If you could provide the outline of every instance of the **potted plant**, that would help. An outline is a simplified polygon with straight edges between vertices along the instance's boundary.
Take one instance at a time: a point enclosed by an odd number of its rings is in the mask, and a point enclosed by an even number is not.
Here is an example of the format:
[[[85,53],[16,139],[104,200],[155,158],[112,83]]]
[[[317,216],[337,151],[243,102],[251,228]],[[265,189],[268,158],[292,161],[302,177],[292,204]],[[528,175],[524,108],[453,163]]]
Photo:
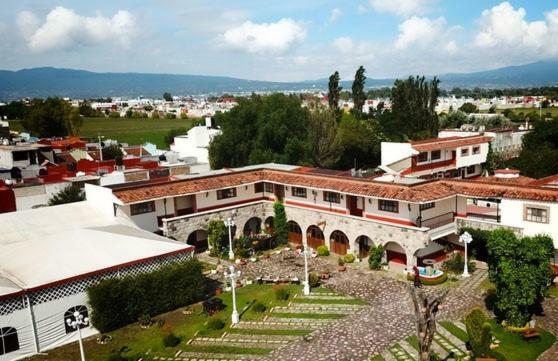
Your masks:
[[[146,314],[142,314],[138,319],[139,324],[142,329],[146,329],[150,327],[152,324],[153,323],[151,318],[150,315]]]
[[[338,271],[342,272],[346,270],[346,268],[344,260],[340,257],[338,259]]]
[[[330,278],[330,272],[328,270],[324,270],[323,272],[322,270],[322,274],[321,276],[322,280],[326,280]]]

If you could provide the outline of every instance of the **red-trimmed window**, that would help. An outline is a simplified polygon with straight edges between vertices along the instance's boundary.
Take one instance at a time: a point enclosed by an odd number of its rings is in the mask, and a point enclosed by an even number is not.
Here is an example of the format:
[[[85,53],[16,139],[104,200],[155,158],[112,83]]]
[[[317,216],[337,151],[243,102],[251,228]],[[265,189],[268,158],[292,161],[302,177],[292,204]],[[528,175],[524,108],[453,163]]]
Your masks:
[[[232,198],[236,197],[237,193],[236,192],[236,188],[229,188],[225,189],[217,190],[217,200]]]
[[[418,162],[426,162],[428,159],[428,153],[426,152],[422,152],[418,154],[417,159]]]
[[[441,157],[441,150],[435,150],[431,152],[431,160],[439,160]]]
[[[389,212],[398,213],[399,211],[399,201],[385,200],[380,199],[378,202],[378,206],[379,210]]]
[[[298,187],[291,187],[292,191],[292,196],[297,197],[303,198],[307,198],[307,192],[306,188]]]
[[[340,194],[335,192],[333,192],[323,191],[324,201],[332,203],[340,203]]]

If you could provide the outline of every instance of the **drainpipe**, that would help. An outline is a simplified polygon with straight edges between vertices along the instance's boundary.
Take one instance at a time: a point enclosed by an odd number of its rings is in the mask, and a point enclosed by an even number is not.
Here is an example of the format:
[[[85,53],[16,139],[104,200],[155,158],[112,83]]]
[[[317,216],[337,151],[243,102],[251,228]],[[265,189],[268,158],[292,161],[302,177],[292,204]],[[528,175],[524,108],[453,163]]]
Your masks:
[[[25,305],[25,303],[26,303],[28,307],[31,324],[33,333],[33,339],[36,353],[40,353],[40,349],[39,345],[37,329],[36,326],[34,313],[32,308],[32,304],[30,300],[29,295],[25,292],[23,297],[22,295],[22,299]]]

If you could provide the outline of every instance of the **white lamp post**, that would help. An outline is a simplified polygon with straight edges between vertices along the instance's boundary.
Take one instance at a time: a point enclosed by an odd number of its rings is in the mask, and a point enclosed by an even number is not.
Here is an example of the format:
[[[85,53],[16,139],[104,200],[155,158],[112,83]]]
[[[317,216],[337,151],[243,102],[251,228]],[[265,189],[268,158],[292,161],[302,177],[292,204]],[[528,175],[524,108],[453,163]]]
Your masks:
[[[309,277],[308,270],[308,253],[309,249],[308,248],[306,240],[304,243],[303,256],[304,254],[304,262],[305,278],[303,291],[304,295],[309,295],[310,293]]]
[[[82,326],[86,326],[90,323],[88,317],[84,317],[80,312],[76,311],[73,313],[74,319],[73,321],[71,318],[66,319],[67,325],[77,330],[78,334],[79,345],[80,349],[81,361],[85,361],[85,358],[83,345],[81,332],[81,328]]]
[[[230,260],[234,260],[234,254],[232,240],[231,228],[235,226],[235,225],[234,221],[230,218],[229,218],[224,222],[226,227],[228,227],[229,239],[229,258]]]
[[[468,232],[464,232],[459,238],[460,242],[464,243],[465,252],[464,263],[464,270],[462,276],[463,277],[465,278],[470,276],[468,272],[468,260],[467,249],[467,245],[473,241],[472,237]]]
[[[236,295],[235,291],[236,281],[240,276],[241,271],[235,271],[234,267],[231,265],[229,268],[229,272],[225,272],[225,277],[231,278],[232,303],[233,301],[233,311],[231,317],[231,323],[236,325],[239,321],[239,316],[236,305]]]

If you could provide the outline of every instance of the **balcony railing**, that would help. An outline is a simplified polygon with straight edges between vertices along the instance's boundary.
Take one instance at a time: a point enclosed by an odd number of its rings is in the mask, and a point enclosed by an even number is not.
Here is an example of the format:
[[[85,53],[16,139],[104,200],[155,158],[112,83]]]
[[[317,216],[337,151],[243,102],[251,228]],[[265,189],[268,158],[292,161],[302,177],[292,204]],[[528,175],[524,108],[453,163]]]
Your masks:
[[[496,214],[476,213],[467,213],[466,217],[470,219],[476,219],[495,222],[498,223],[502,222],[501,221],[501,216]]]
[[[454,214],[453,212],[449,212],[438,216],[426,219],[422,219],[418,218],[417,223],[419,227],[427,227],[431,229],[437,228],[454,222]]]

